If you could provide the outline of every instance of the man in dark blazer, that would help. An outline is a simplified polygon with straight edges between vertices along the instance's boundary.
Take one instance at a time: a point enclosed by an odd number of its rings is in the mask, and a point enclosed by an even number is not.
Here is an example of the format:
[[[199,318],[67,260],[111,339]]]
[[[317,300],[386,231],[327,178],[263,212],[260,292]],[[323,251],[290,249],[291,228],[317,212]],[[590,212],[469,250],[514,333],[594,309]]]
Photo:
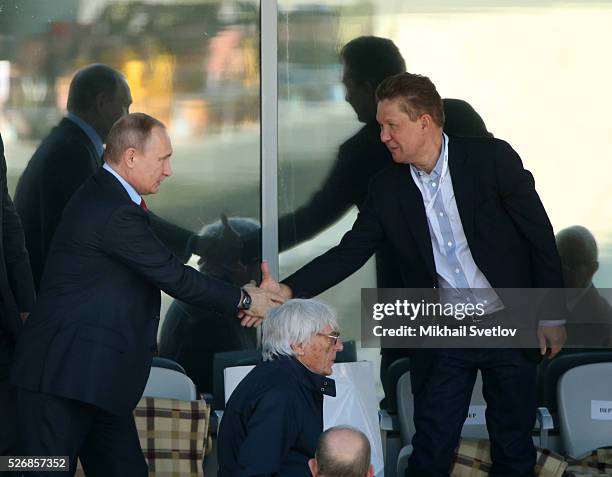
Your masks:
[[[4,146],[0,135],[0,238],[0,397],[0,455],[16,455],[16,440],[17,432],[15,398],[15,393],[8,380],[16,338],[28,314],[34,306],[35,296],[34,287],[20,220],[7,190],[7,169],[4,154]]]
[[[240,288],[209,277],[181,263],[153,233],[142,195],[157,193],[162,181],[171,175],[170,160],[172,149],[164,125],[157,120],[140,112],[123,117],[113,126],[108,137],[104,165],[77,191],[68,204],[55,234],[43,276],[38,301],[18,340],[11,380],[18,388],[18,417],[23,438],[23,455],[70,455],[70,475],[79,456],[87,476],[147,476],[147,468],[140,447],[132,413],[143,392],[155,351],[160,307],[160,289],[185,302],[222,311],[246,314],[243,323],[252,325],[272,303],[270,295],[253,286]]]
[[[107,65],[94,64],[83,68],[74,75],[70,85],[67,103],[67,114],[42,142],[37,149],[19,179],[15,194],[15,204],[22,221],[36,287],[38,289],[52,238],[66,204],[78,188],[102,165],[103,145],[112,126],[118,119],[128,113],[132,98],[129,86],[121,73]],[[198,243],[194,234],[151,214],[152,225],[157,235],[183,262],[187,260]]]
[[[342,280],[361,267],[382,243],[389,245],[401,269],[403,288],[487,289],[495,294],[493,288],[563,288],[562,274],[551,225],[535,189],[532,175],[523,168],[520,158],[506,142],[491,138],[462,138],[443,134],[444,116],[440,96],[428,78],[406,73],[386,79],[377,90],[378,105],[377,118],[381,128],[381,139],[391,153],[394,163],[376,176],[370,184],[369,195],[354,225],[337,246],[308,264],[279,285],[266,274],[263,287],[290,296],[314,296]],[[535,359],[530,360],[526,351],[494,348],[421,350],[413,358],[412,378],[415,403],[414,418],[416,430],[409,466],[410,476],[448,476],[453,455],[468,408],[477,371],[482,371],[484,394],[487,400],[487,423],[491,439],[492,475],[533,476],[535,452],[531,438],[531,430],[535,420]],[[563,301],[558,301],[547,312],[548,322],[540,322],[537,331],[541,354],[550,346],[552,355],[558,353],[565,339],[563,322],[566,312]],[[498,296],[486,305],[487,319],[496,319],[505,305]]]

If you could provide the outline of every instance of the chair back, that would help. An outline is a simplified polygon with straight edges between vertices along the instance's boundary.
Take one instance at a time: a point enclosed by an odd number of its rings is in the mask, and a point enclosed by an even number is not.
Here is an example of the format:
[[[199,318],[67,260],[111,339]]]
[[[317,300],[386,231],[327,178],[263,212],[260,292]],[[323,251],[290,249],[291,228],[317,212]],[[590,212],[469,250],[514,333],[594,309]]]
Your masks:
[[[598,448],[612,445],[612,362],[586,364],[573,368],[564,373],[559,380],[557,394],[561,437],[567,455],[575,459],[582,458],[591,451]]]
[[[143,395],[145,397],[152,397],[190,401],[197,399],[197,394],[196,387],[192,380],[187,376],[179,371],[172,369],[156,367],[152,367]]]

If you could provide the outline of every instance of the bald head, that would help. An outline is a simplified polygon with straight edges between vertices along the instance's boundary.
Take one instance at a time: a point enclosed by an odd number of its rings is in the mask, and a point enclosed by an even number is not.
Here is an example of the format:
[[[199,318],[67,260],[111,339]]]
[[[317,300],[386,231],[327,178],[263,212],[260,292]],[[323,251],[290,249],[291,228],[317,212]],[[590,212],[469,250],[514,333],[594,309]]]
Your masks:
[[[583,288],[589,285],[594,274],[598,268],[598,253],[597,244],[594,237],[589,230],[581,226],[572,226],[558,232],[555,238],[557,247],[564,269],[564,277],[567,287],[572,288]]]
[[[71,82],[68,95],[67,108],[69,112],[78,116],[92,126],[104,142],[114,122],[129,112],[129,107],[132,102],[131,92],[123,75],[118,71],[104,64],[91,64],[76,72]]]
[[[314,461],[311,465],[312,474],[323,477],[364,477],[372,475],[373,469],[370,462],[371,456],[370,444],[367,438],[362,432],[347,426],[337,426],[329,429],[322,434],[319,439]]]

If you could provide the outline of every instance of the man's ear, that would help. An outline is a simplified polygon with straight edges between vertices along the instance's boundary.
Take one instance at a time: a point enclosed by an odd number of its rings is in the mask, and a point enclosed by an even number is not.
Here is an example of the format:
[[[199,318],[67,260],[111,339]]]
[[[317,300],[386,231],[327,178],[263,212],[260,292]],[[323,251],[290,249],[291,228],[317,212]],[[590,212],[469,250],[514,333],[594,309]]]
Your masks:
[[[303,356],[305,351],[304,349],[304,345],[303,344],[295,343],[290,344],[291,348],[298,357],[301,356]]]
[[[123,152],[122,157],[122,161],[125,165],[127,168],[132,169],[134,166],[134,160],[136,153],[136,149],[132,147],[129,147]]]
[[[308,465],[310,469],[311,473],[313,477],[317,477],[318,475],[317,470],[318,472],[317,467],[316,460],[313,458],[312,458],[308,460]]]
[[[432,123],[432,117],[428,114],[423,114],[419,119],[421,132],[422,131],[423,132],[431,127]]]

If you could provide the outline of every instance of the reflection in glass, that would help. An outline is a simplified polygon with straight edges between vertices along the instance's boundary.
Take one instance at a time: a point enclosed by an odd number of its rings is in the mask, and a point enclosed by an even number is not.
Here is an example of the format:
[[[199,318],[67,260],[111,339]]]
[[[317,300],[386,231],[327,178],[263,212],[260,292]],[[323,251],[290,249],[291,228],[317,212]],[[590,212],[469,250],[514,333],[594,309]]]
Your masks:
[[[9,190],[13,193],[17,180],[40,142],[64,117],[70,81],[77,70],[91,63],[103,63],[121,71],[130,87],[133,103],[130,110],[146,112],[166,123],[173,145],[173,177],[164,182],[159,193],[147,199],[148,207],[169,222],[187,231],[198,231],[207,224],[217,221],[222,214],[260,220],[259,61],[258,2],[254,0],[240,1],[210,1],[206,0],[154,2],[81,0],[60,0],[52,2],[30,2],[18,0],[0,0],[0,129],[6,144]],[[172,301],[170,297],[163,297],[162,317]],[[257,271],[249,270],[251,280],[258,277]]]

